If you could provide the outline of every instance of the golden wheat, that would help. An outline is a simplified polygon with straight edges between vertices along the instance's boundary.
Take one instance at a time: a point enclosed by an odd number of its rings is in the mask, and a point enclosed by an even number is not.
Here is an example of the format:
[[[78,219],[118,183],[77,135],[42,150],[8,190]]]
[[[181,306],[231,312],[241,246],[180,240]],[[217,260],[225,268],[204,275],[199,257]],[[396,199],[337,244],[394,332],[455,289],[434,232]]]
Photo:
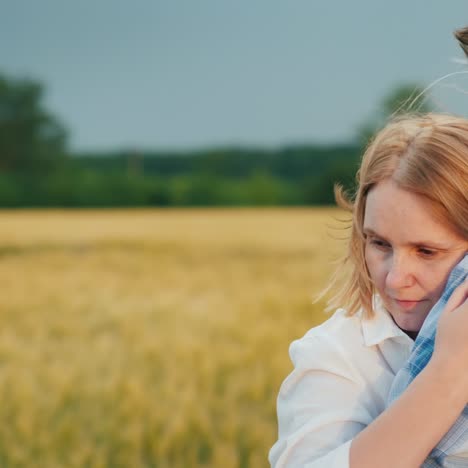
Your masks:
[[[289,343],[326,318],[322,312],[323,304],[312,304],[313,295],[324,286],[341,245],[330,238],[328,225],[337,225],[338,211],[322,209],[235,209],[229,210],[43,211],[0,211],[0,281],[4,289],[0,299],[0,467],[95,467],[267,467],[267,452],[276,439],[275,400],[280,383],[291,368],[287,352]]]

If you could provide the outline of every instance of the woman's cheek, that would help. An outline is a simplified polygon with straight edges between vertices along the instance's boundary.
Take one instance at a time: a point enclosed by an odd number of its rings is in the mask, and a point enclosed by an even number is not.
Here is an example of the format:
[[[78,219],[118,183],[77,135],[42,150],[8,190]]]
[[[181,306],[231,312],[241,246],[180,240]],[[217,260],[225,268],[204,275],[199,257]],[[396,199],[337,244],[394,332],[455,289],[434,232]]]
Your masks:
[[[370,270],[374,268],[376,264],[377,258],[377,254],[375,250],[376,249],[373,249],[371,245],[366,245],[365,250],[365,259],[368,269]]]
[[[376,287],[379,287],[381,282],[382,269],[383,265],[383,260],[381,257],[381,253],[377,250],[372,248],[372,246],[367,246],[365,253],[366,264],[372,281]]]

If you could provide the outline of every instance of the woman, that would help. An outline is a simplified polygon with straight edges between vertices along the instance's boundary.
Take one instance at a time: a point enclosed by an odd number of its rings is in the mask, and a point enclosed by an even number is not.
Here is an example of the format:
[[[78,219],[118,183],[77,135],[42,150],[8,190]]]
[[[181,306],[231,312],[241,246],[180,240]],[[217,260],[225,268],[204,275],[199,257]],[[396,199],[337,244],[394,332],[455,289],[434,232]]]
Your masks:
[[[324,323],[308,332],[303,338],[292,343],[289,352],[295,368],[281,386],[278,398],[279,439],[270,451],[269,458],[272,467],[345,468],[417,467],[422,464],[432,449],[450,428],[468,403],[468,281],[464,281],[453,293],[438,322],[435,348],[429,363],[390,407],[386,407],[389,390],[395,375],[409,357],[413,343],[427,315],[440,298],[452,269],[463,260],[468,250],[468,120],[448,115],[429,114],[424,116],[401,118],[392,122],[378,134],[364,155],[359,174],[359,185],[353,202],[340,190],[336,191],[337,203],[352,212],[352,223],[347,256],[343,262],[351,267],[343,285],[330,304],[345,306]]]

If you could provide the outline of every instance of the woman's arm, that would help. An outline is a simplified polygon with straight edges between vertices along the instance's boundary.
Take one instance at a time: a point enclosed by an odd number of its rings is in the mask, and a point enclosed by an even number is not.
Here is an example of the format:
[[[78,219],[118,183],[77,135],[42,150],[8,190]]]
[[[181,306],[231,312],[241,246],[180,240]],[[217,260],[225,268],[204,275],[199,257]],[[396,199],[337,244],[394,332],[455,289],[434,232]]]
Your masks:
[[[439,319],[433,356],[426,367],[414,380],[400,397],[384,412],[354,438],[350,450],[350,468],[385,467],[413,468],[421,465],[427,456],[454,423],[463,410],[468,401],[468,374],[466,366],[468,359],[468,281],[464,281],[453,293]]]
[[[450,368],[431,361],[427,367],[419,374],[397,401],[356,436],[351,444],[350,455],[350,468],[388,468],[412,468],[420,467],[432,449],[450,428],[462,411],[467,402],[466,390],[459,385],[459,376],[454,374]]]
[[[269,453],[269,460],[273,468],[349,468],[349,451],[351,440],[376,418],[374,404],[368,404],[365,396],[365,384],[354,375],[347,361],[333,344],[322,336],[315,335],[296,341],[291,345],[290,352],[294,365],[294,370],[282,383],[278,397],[277,406],[279,437]]]

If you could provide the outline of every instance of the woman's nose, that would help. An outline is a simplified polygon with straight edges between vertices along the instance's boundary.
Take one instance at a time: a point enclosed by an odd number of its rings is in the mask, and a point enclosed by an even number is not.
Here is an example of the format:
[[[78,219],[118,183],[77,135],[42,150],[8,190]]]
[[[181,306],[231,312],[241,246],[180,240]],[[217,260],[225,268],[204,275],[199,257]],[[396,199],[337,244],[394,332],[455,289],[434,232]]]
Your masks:
[[[386,285],[388,289],[394,290],[403,288],[411,286],[412,282],[414,278],[411,266],[411,262],[407,259],[400,256],[394,255],[390,260],[386,278]]]

